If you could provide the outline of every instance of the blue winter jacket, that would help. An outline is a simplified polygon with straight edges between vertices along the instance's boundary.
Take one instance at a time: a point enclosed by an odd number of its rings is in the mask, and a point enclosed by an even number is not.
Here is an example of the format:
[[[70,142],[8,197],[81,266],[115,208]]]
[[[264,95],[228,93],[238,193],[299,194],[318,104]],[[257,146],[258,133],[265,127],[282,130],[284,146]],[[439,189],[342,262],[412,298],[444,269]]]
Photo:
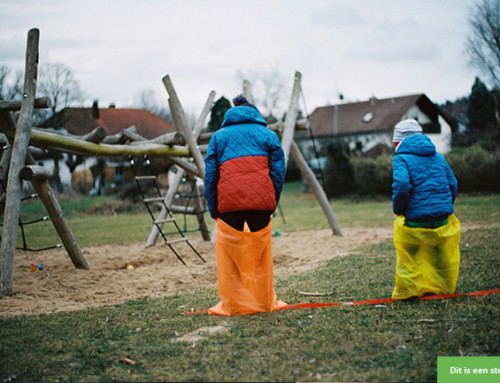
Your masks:
[[[221,213],[245,210],[269,210],[274,211],[279,200],[283,185],[285,172],[284,154],[280,142],[276,133],[268,129],[265,121],[257,109],[249,106],[238,106],[227,110],[222,126],[211,138],[205,160],[205,194],[211,216],[215,219]]]
[[[453,204],[457,194],[457,181],[451,169],[442,155],[436,152],[436,148],[429,138],[423,134],[417,134],[404,139],[397,148],[395,156],[392,161],[393,169],[393,182],[392,186],[393,192],[392,200],[394,214],[404,215],[406,219],[416,222],[424,222],[442,220],[454,212]]]

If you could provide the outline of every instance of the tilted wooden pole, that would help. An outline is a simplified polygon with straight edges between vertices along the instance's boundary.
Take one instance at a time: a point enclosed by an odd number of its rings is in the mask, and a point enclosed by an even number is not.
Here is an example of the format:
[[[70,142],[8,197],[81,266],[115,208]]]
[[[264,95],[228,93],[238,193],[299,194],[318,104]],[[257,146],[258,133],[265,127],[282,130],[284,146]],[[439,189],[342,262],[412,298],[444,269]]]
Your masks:
[[[198,119],[193,131],[193,139],[197,140],[200,135],[203,128],[203,124],[209,113],[215,98],[215,92],[211,90],[204,107]],[[168,207],[172,206],[175,194],[185,174],[185,169],[179,169],[170,185],[165,196],[165,203]],[[146,247],[154,246],[159,235],[159,231],[157,225],[154,225],[146,243]],[[210,240],[206,223],[202,214],[197,214],[204,240]],[[157,221],[166,218],[167,212],[166,208],[163,205],[161,210],[157,217]],[[172,114],[174,126],[178,126],[179,123],[177,114]],[[171,161],[181,166],[182,164]],[[169,105],[172,101],[169,98]],[[171,111],[173,106],[171,104]]]
[[[91,269],[82,253],[76,240],[67,222],[55,196],[48,184],[47,179],[50,175],[44,167],[36,165],[30,165],[23,168],[20,173],[22,178],[31,182],[39,197],[45,206],[55,228],[75,267],[86,269]]]
[[[330,227],[335,235],[343,236],[342,231],[327,197],[326,194],[317,179],[314,173],[310,168],[302,155],[298,146],[295,142],[292,142],[291,147],[291,153],[300,170],[302,175],[317,198],[324,212]]]
[[[204,175],[205,171],[205,164],[204,159],[201,154],[197,147],[197,141],[194,137],[193,132],[189,127],[184,111],[168,74],[163,78],[163,82],[168,93],[170,97],[171,113],[176,115],[176,119],[179,125],[177,127],[185,137],[192,156],[196,165],[200,171],[200,173]]]
[[[4,224],[2,234],[2,240],[0,248],[0,296],[3,296],[12,294],[12,288],[14,265],[14,256],[16,244],[22,186],[19,174],[26,160],[31,129],[35,98],[38,63],[39,29],[33,29],[28,32],[28,36],[26,58],[26,65],[22,104],[15,137],[12,149],[6,196],[6,203],[4,213]]]
[[[328,222],[334,234],[341,236],[343,235],[332,208],[326,194],[302,155],[298,146],[294,141],[294,132],[298,123],[297,119],[299,106],[298,107],[301,88],[301,76],[300,72],[295,72],[294,84],[282,134],[281,142],[285,156],[285,161],[288,161],[290,152],[295,160],[300,170],[302,175],[311,188],[324,212]]]

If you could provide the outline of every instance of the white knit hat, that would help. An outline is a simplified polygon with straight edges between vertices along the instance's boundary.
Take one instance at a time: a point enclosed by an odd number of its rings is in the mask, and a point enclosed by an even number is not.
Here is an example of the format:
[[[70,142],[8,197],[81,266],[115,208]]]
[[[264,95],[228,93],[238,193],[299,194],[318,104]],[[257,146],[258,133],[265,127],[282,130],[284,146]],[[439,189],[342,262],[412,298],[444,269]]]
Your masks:
[[[407,137],[420,133],[422,133],[422,128],[416,120],[412,119],[407,119],[400,122],[396,125],[394,129],[393,142],[400,142]]]

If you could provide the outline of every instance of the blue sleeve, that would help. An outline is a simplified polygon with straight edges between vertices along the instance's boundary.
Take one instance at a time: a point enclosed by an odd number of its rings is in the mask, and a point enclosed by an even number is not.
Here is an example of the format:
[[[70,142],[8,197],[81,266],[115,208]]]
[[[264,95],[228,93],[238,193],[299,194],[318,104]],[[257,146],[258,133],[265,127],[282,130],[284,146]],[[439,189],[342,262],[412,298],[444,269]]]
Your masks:
[[[209,211],[212,218],[217,218],[219,214],[217,204],[217,185],[219,178],[219,172],[218,159],[216,147],[217,147],[216,139],[215,134],[211,139],[208,148],[205,159],[205,172],[204,179],[205,193],[205,197],[207,201]]]
[[[393,212],[398,215],[405,215],[406,209],[412,188],[410,181],[409,173],[407,165],[401,155],[396,155],[393,159],[392,163],[393,169],[393,182],[392,186],[393,192],[392,198],[393,208]]]
[[[284,157],[284,153],[277,135],[272,131],[273,137],[270,144],[269,153],[269,174],[274,186],[276,203],[278,204],[283,186],[285,177],[286,167]]]
[[[458,193],[458,183],[454,174],[451,168],[447,163],[446,166],[446,170],[449,186],[451,192],[452,198],[452,202],[453,204]]]

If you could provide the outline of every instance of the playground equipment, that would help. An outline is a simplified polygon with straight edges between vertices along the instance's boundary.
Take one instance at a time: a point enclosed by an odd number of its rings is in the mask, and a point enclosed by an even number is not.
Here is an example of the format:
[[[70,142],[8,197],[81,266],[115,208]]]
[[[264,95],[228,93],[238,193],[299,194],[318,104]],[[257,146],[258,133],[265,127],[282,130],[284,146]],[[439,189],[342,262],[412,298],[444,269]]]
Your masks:
[[[8,143],[0,161],[0,175],[8,175],[6,193],[0,196],[0,203],[5,196],[4,218],[0,251],[0,297],[12,294],[14,259],[21,199],[22,179],[30,181],[42,201],[59,236],[75,267],[86,269],[90,268],[47,181],[50,176],[45,168],[36,165],[31,152],[42,149],[49,149],[84,156],[113,157],[163,157],[175,164],[178,170],[164,197],[159,196],[163,209],[153,222],[153,228],[145,246],[154,246],[168,212],[173,210],[173,201],[183,177],[187,177],[194,191],[204,178],[205,165],[198,139],[215,97],[215,92],[211,91],[200,116],[193,128],[189,127],[186,117],[169,75],[162,79],[169,96],[169,104],[174,125],[178,131],[149,140],[135,133],[133,127],[124,130],[116,136],[107,136],[106,130],[100,126],[86,136],[74,136],[32,128],[33,112],[35,107],[50,107],[47,98],[35,98],[38,60],[39,29],[32,29],[28,33],[23,101],[0,100],[0,129]],[[292,154],[304,178],[319,201],[334,235],[343,235],[326,195],[293,139],[295,128],[304,129],[306,125],[303,121],[297,121],[299,98],[301,91],[301,73],[295,72],[293,90],[285,121],[268,126],[280,135],[286,161]],[[204,240],[211,239],[203,214],[202,201],[197,197],[194,212],[198,218],[200,231]],[[9,112],[20,109],[19,118],[16,125]],[[250,82],[244,81],[244,94],[250,94]],[[129,145],[119,144],[125,137]]]

